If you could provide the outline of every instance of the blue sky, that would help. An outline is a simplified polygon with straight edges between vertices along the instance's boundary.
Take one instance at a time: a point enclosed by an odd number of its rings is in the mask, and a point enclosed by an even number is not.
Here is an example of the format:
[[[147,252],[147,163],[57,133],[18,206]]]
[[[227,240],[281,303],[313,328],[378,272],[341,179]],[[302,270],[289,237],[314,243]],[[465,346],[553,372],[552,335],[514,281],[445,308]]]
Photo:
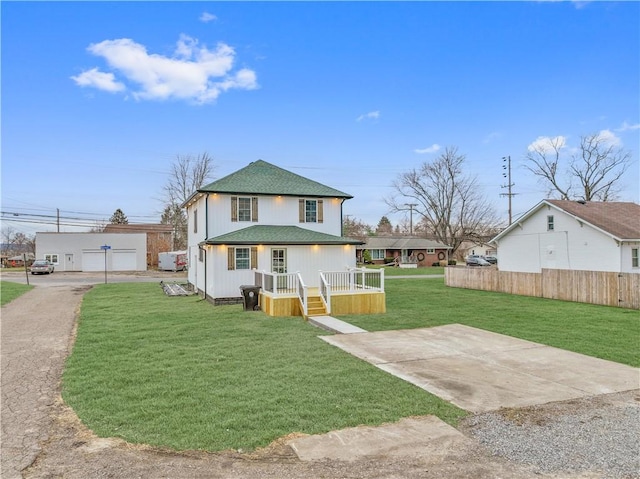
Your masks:
[[[501,158],[512,158],[513,215],[522,214],[546,196],[546,190],[522,165],[528,146],[541,138],[564,137],[567,153],[577,146],[581,135],[601,133],[633,154],[633,165],[626,175],[621,200],[640,202],[638,156],[640,152],[640,2],[69,2],[6,2],[2,2],[2,212],[2,224],[26,232],[55,231],[55,225],[22,222],[37,214],[81,219],[64,221],[60,231],[77,231],[67,223],[107,219],[120,207],[132,222],[156,222],[162,209],[162,189],[175,156],[208,152],[214,159],[218,179],[260,158],[355,196],[344,204],[344,213],[375,227],[384,214],[396,225],[404,215],[390,215],[384,199],[393,192],[391,184],[398,175],[437,157],[450,145],[466,155],[466,171],[474,175],[502,218],[509,216]]]

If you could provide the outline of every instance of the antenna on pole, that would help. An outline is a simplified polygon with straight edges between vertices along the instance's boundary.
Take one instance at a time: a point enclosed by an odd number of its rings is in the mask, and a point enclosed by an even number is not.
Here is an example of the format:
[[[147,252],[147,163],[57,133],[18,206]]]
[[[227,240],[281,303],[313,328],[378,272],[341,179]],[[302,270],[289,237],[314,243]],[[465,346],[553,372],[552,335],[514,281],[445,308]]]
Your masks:
[[[516,184],[512,183],[511,174],[511,160],[510,156],[502,157],[503,163],[503,177],[507,180],[507,184],[500,187],[503,188],[507,188],[508,193],[501,193],[500,196],[508,196],[508,205],[509,225],[513,224],[512,223],[512,197],[518,193],[512,193],[512,188]]]

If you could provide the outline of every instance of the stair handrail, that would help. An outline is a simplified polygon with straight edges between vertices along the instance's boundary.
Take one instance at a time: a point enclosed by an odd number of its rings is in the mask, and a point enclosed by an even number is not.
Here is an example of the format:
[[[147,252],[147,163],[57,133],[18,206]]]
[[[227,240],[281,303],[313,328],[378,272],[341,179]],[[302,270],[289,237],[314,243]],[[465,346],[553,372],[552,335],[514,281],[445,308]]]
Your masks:
[[[306,317],[308,314],[308,289],[303,280],[300,272],[296,272],[297,282],[297,288],[298,296],[302,306],[303,310],[303,315]]]
[[[323,303],[326,310],[327,314],[331,314],[331,286],[327,279],[322,271],[320,271],[320,297]]]

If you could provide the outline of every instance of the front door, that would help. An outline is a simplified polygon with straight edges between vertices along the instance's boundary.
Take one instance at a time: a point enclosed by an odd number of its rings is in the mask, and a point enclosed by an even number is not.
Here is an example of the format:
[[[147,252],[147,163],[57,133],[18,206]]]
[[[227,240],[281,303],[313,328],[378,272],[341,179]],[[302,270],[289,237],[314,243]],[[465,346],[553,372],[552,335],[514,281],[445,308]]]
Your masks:
[[[75,270],[74,265],[74,255],[72,254],[65,254],[65,271],[73,271]]]
[[[280,274],[283,273],[287,273],[286,249],[271,249],[271,261],[272,263],[271,272]],[[278,290],[287,289],[287,276],[282,276],[278,277],[277,284]]]

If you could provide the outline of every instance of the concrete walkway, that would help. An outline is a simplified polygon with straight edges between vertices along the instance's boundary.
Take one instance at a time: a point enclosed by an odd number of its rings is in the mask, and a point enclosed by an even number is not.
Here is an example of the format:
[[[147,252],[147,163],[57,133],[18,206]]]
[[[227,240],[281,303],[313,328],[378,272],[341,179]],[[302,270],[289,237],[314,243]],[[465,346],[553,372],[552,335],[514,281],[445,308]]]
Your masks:
[[[323,340],[348,352],[376,366],[471,412],[484,412],[506,407],[523,407],[595,395],[632,390],[640,387],[640,369],[467,326],[454,324],[430,328],[321,336]]]

